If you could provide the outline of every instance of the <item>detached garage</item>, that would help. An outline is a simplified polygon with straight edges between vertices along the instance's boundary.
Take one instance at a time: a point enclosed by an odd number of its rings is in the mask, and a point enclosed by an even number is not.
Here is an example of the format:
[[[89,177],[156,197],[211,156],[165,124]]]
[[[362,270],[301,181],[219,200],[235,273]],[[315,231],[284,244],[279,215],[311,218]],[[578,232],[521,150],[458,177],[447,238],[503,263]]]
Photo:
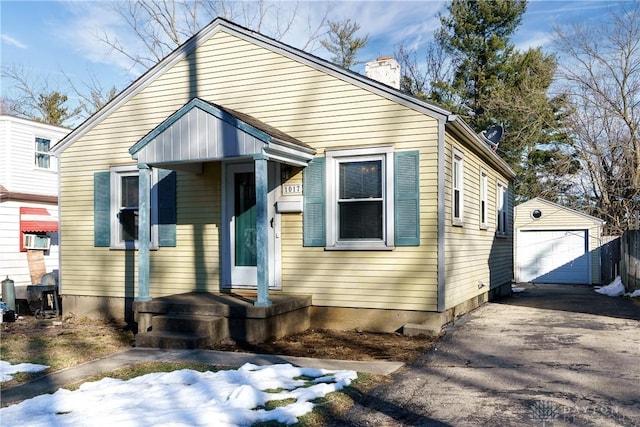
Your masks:
[[[536,197],[515,207],[515,281],[520,282],[574,284],[600,284],[600,256],[601,232],[604,221],[583,213]]]

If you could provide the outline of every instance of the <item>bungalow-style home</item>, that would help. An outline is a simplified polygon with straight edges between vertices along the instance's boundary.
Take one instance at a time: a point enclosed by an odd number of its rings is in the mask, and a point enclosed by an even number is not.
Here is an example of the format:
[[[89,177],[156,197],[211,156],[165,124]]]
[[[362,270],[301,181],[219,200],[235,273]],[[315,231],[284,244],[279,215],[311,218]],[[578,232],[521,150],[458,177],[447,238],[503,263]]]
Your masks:
[[[15,296],[17,300],[27,300],[26,287],[33,284],[39,284],[44,274],[57,272],[59,255],[58,232],[58,174],[57,159],[50,154],[49,149],[69,133],[69,129],[8,115],[0,115],[0,281],[8,278],[14,282]]]
[[[515,281],[522,282],[568,284],[600,284],[601,266],[600,248],[602,244],[602,231],[605,221],[589,215],[540,198],[534,198],[515,207]]]
[[[355,73],[223,19],[216,19],[132,84],[52,149],[61,162],[61,288],[64,310],[80,315],[126,317],[134,312],[141,335],[161,330],[161,316],[216,314],[246,331],[281,317],[251,340],[311,327],[396,331],[409,324],[441,323],[511,288],[513,226],[512,170],[466,123],[446,110],[407,95],[390,86]],[[221,303],[225,309],[204,308]]]

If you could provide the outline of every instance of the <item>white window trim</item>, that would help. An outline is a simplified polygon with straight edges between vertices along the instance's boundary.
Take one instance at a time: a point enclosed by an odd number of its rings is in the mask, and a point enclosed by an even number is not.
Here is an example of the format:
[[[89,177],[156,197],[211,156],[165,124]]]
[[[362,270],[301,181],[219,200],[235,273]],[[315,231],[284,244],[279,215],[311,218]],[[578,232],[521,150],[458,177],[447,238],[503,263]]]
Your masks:
[[[326,164],[326,250],[391,250],[394,246],[394,166],[393,147],[389,146],[348,149],[329,150],[325,152]],[[361,161],[368,160],[374,158],[383,158],[383,238],[379,240],[343,241],[338,240],[338,226],[339,222],[337,204],[339,177],[339,163],[348,160]]]
[[[480,229],[484,230],[488,229],[488,174],[486,170],[482,169],[480,171],[480,187],[479,212],[479,223]]]
[[[464,226],[464,154],[460,151],[454,148],[452,152],[451,186],[451,206],[452,224],[455,226]],[[455,210],[455,195],[457,189],[459,196],[459,215],[456,217]],[[455,170],[457,164],[459,167],[458,175],[460,183],[456,183],[456,177]]]
[[[508,232],[508,186],[504,182],[498,181],[496,185],[496,235],[502,237],[507,236]],[[499,227],[500,223],[500,217],[503,216],[503,221],[502,226],[504,227]]]
[[[121,191],[121,176],[139,176],[139,171],[136,164],[132,166],[118,166],[110,168],[110,186],[111,190],[110,199],[110,249],[116,249],[121,250],[125,249],[138,249],[138,241],[136,240],[134,244],[134,248],[131,247],[121,240],[120,232],[120,228],[117,217],[119,210]],[[158,249],[158,238],[157,197],[156,192],[152,190],[157,182],[157,169],[152,169],[151,198],[151,238],[150,249],[154,250]]]
[[[51,147],[54,145],[54,141],[49,137],[38,135],[33,134],[33,139],[33,154],[33,158],[34,162],[33,165],[35,170],[42,171],[53,172],[57,172],[57,159],[50,151]],[[37,154],[46,154],[49,158],[49,167],[47,168],[37,166],[36,157]],[[49,151],[41,151],[37,150],[37,144],[36,140],[37,138],[49,141]]]

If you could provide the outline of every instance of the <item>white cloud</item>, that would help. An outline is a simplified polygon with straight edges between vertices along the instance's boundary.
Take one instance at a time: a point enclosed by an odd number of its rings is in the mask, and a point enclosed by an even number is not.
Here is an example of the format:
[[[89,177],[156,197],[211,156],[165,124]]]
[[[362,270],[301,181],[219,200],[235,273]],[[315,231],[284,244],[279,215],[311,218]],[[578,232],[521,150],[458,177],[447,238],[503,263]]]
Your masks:
[[[27,47],[28,46],[18,40],[8,35],[4,34],[0,34],[0,39],[4,45],[5,44],[9,45],[22,49],[26,49]]]

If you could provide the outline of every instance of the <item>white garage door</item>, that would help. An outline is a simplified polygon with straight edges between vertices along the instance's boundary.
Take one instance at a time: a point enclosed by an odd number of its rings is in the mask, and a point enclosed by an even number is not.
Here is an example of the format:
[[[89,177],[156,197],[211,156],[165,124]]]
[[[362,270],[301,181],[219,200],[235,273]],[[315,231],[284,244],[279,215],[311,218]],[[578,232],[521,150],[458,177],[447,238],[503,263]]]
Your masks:
[[[590,266],[587,242],[588,235],[587,230],[521,230],[518,232],[517,263],[518,281],[525,282],[575,284],[590,284]]]

